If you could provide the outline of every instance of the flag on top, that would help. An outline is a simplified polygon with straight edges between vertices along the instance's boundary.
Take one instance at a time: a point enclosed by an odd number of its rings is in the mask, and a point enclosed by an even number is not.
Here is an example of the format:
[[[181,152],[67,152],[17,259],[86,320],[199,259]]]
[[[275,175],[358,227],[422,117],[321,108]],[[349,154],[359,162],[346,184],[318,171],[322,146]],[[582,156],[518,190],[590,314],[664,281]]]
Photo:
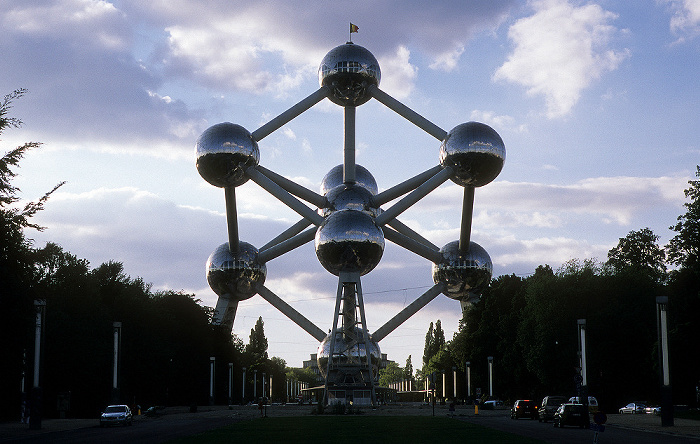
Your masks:
[[[350,24],[350,33],[357,33],[359,29],[359,27],[358,26],[351,23]]]

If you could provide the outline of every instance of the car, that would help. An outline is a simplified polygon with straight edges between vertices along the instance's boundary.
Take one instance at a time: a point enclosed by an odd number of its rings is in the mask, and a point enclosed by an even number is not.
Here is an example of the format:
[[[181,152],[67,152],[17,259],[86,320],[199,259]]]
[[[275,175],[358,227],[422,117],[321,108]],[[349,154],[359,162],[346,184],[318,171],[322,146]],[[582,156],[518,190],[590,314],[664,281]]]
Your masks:
[[[590,424],[589,410],[583,404],[565,403],[560,406],[554,414],[553,423],[554,427],[563,427],[568,425],[573,426],[577,426],[580,428],[588,428]]]
[[[105,409],[100,418],[100,426],[102,427],[110,425],[131,425],[133,420],[132,414],[130,408],[126,405],[108,405]]]
[[[562,396],[545,396],[538,410],[538,418],[540,422],[546,422],[554,418],[554,415],[559,406],[567,402],[566,398]]]
[[[482,404],[482,408],[487,410],[491,409],[495,409],[497,407],[501,407],[504,405],[502,400],[487,400]]]
[[[588,396],[588,408],[590,413],[596,413],[599,411],[599,407],[598,402],[596,398],[592,396]],[[574,396],[569,399],[569,403],[579,404],[583,403],[580,401],[582,401],[578,396]]]
[[[657,406],[647,406],[645,409],[645,413],[650,414],[660,415],[661,411],[661,407]]]
[[[537,413],[538,407],[536,402],[532,400],[517,400],[511,409],[511,419],[519,419],[525,417],[533,419],[537,419]]]
[[[643,403],[636,402],[632,402],[619,409],[619,414],[632,414],[645,413],[646,405]]]

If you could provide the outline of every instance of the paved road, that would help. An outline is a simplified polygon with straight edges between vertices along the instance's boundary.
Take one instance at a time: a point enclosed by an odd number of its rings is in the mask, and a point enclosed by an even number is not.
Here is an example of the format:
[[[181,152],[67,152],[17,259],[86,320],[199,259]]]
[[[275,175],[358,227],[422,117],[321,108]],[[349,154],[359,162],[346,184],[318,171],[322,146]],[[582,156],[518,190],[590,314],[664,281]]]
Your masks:
[[[42,423],[42,430],[30,431],[25,424],[0,424],[0,443],[79,443],[120,444],[163,443],[176,438],[195,434],[261,416],[255,407],[234,407],[230,409],[224,407],[200,408],[198,413],[188,413],[186,408],[167,408],[164,415],[154,418],[136,417],[132,427],[99,428],[97,419],[47,420]],[[610,415],[606,429],[598,438],[598,444],[663,444],[700,443],[700,421],[676,420],[675,427],[660,427],[660,418],[649,415]],[[455,420],[465,421],[508,432],[537,439],[547,443],[588,444],[593,442],[594,432],[571,427],[561,429],[553,427],[551,423],[541,423],[529,419],[514,420],[510,419],[508,410],[481,411],[479,415],[474,415],[473,407],[459,406],[454,416]],[[375,410],[369,409],[364,410],[364,415],[399,416],[432,416],[432,408],[419,404],[383,406]],[[308,406],[274,406],[268,408],[268,417],[310,415],[312,408]],[[447,416],[449,412],[446,406],[436,406],[435,416]]]

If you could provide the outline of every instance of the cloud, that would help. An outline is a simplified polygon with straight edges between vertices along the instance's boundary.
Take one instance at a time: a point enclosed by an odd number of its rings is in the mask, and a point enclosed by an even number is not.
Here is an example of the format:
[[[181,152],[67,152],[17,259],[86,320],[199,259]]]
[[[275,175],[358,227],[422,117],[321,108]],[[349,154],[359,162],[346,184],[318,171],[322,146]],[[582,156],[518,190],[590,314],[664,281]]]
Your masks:
[[[533,15],[519,19],[510,27],[508,35],[515,47],[506,62],[495,71],[494,80],[504,80],[524,86],[529,96],[544,96],[546,104],[548,118],[555,118],[567,115],[578,101],[582,91],[606,72],[615,70],[621,62],[630,56],[629,49],[618,50],[608,47],[618,29],[609,24],[618,15],[604,10],[598,5],[590,3],[579,7],[574,6],[565,0],[538,0],[531,3],[535,11]]]
[[[389,94],[398,99],[402,99],[408,97],[414,89],[416,76],[417,76],[418,68],[410,63],[410,52],[406,47],[400,46],[392,56],[383,58],[379,61],[382,71],[382,80],[380,87]]]
[[[682,43],[695,37],[700,35],[700,3],[693,0],[664,0],[671,10],[672,16],[670,22],[670,29],[672,33],[678,36],[676,43]]]

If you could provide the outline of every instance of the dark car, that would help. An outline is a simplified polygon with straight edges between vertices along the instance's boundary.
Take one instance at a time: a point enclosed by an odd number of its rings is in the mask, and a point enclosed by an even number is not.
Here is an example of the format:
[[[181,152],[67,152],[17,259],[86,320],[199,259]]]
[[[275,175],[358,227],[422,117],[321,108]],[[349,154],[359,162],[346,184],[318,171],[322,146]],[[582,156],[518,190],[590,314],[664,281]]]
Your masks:
[[[519,419],[525,417],[533,419],[537,419],[537,414],[538,406],[536,402],[532,400],[517,400],[511,409],[511,419]]]
[[[567,403],[561,405],[554,414],[553,423],[554,427],[573,426],[577,426],[581,428],[588,428],[590,424],[589,412],[586,406],[582,404],[577,404]]]
[[[129,407],[125,405],[109,405],[100,416],[100,426],[103,427],[109,425],[131,425],[133,420],[131,411]]]
[[[554,418],[554,415],[557,409],[563,404],[567,402],[567,398],[562,396],[547,396],[543,398],[540,408],[538,410],[538,418],[540,422],[546,422]]]

